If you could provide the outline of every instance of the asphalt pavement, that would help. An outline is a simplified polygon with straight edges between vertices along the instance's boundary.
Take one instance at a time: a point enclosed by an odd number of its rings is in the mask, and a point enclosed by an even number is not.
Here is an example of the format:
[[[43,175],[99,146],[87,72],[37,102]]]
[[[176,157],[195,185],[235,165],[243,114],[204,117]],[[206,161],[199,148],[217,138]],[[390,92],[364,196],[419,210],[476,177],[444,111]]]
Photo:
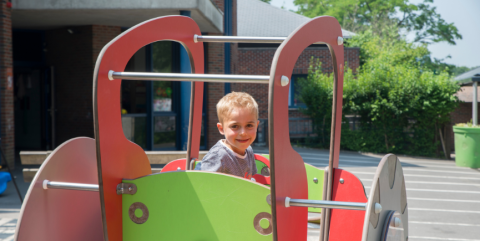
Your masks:
[[[7,188],[4,193],[0,194],[0,240],[4,241],[8,241],[13,240],[15,230],[21,207],[21,202],[12,181],[7,183]],[[30,184],[23,181],[22,169],[20,162],[17,162],[17,167],[12,171],[21,193],[23,199],[27,191]]]
[[[473,169],[456,166],[454,160],[449,160],[409,157],[399,155],[398,157],[402,164],[406,184],[409,219],[409,241],[426,240],[471,241],[480,241],[480,169]],[[368,196],[376,169],[383,155],[363,154],[352,152],[341,152],[339,164],[341,168],[354,174],[363,182]],[[294,148],[301,155],[305,162],[320,168],[325,168],[328,164],[328,151],[303,148]]]
[[[475,169],[456,167],[454,160],[447,160],[398,156],[402,164],[406,183],[409,217],[409,241],[424,240],[473,241],[480,241],[480,169]],[[340,167],[356,175],[363,182],[368,195],[375,171],[383,155],[363,154],[352,152],[340,152]],[[0,197],[0,240],[12,240],[21,205],[12,182],[9,182],[7,189]],[[328,151],[303,148],[295,148],[300,154],[305,162],[320,168],[328,166]],[[22,167],[17,164],[14,174],[24,197],[30,183],[23,182]],[[254,148],[255,153],[265,153],[266,149]]]

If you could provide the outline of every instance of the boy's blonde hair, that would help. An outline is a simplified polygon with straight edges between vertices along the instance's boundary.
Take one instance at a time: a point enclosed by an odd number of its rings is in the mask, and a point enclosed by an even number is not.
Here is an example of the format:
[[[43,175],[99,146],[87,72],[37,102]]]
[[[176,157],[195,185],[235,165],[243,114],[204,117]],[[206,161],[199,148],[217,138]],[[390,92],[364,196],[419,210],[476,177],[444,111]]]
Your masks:
[[[233,92],[226,95],[218,102],[216,106],[219,122],[223,124],[223,122],[229,115],[234,108],[234,107],[245,108],[250,110],[255,114],[257,121],[259,116],[258,111],[258,105],[252,96],[247,93],[241,92]]]

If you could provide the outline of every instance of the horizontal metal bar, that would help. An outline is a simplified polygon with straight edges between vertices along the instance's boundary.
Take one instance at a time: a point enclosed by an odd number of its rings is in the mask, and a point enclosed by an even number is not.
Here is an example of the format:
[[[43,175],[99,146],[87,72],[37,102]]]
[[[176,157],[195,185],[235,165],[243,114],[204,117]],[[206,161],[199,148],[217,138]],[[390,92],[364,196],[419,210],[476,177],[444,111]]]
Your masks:
[[[285,37],[259,37],[237,36],[204,36],[194,35],[194,41],[197,42],[220,42],[241,43],[281,43],[287,38]]]
[[[304,207],[323,208],[339,209],[358,210],[366,210],[367,203],[349,202],[328,201],[320,200],[295,199],[291,199],[287,197],[285,200],[285,207],[294,206]]]
[[[71,190],[90,191],[99,191],[99,185],[93,184],[74,183],[62,182],[56,182],[47,180],[43,180],[43,188],[46,189],[64,189]]]
[[[204,36],[194,35],[194,42],[211,42],[232,43],[284,43],[282,42],[286,40],[286,37],[264,37],[242,36]],[[316,42],[318,43],[313,43],[316,44],[326,44],[322,42]]]
[[[198,81],[202,82],[225,83],[249,83],[268,84],[269,82],[270,76],[266,75],[231,75],[209,74],[189,74],[167,73],[141,72],[115,72],[111,70],[109,73],[109,79],[112,80],[117,79],[140,80],[167,81]]]

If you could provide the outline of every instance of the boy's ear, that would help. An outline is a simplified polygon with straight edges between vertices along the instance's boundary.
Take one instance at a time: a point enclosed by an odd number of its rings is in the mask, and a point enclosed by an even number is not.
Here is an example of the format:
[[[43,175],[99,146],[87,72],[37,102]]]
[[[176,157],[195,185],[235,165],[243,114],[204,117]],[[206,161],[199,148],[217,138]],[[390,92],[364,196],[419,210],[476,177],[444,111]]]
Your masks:
[[[220,133],[220,134],[224,135],[224,132],[223,128],[222,123],[217,123],[217,127]]]

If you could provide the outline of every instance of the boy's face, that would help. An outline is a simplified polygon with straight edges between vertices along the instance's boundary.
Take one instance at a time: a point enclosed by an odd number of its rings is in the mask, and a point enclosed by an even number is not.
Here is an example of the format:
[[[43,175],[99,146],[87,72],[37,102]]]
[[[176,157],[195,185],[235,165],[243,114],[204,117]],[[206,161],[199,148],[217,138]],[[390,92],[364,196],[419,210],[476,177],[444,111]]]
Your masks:
[[[224,119],[222,123],[216,123],[220,133],[225,136],[226,142],[225,144],[232,150],[240,155],[244,155],[246,150],[256,138],[257,127],[259,122],[254,113],[250,110],[243,108],[234,108],[229,115],[229,116]]]

